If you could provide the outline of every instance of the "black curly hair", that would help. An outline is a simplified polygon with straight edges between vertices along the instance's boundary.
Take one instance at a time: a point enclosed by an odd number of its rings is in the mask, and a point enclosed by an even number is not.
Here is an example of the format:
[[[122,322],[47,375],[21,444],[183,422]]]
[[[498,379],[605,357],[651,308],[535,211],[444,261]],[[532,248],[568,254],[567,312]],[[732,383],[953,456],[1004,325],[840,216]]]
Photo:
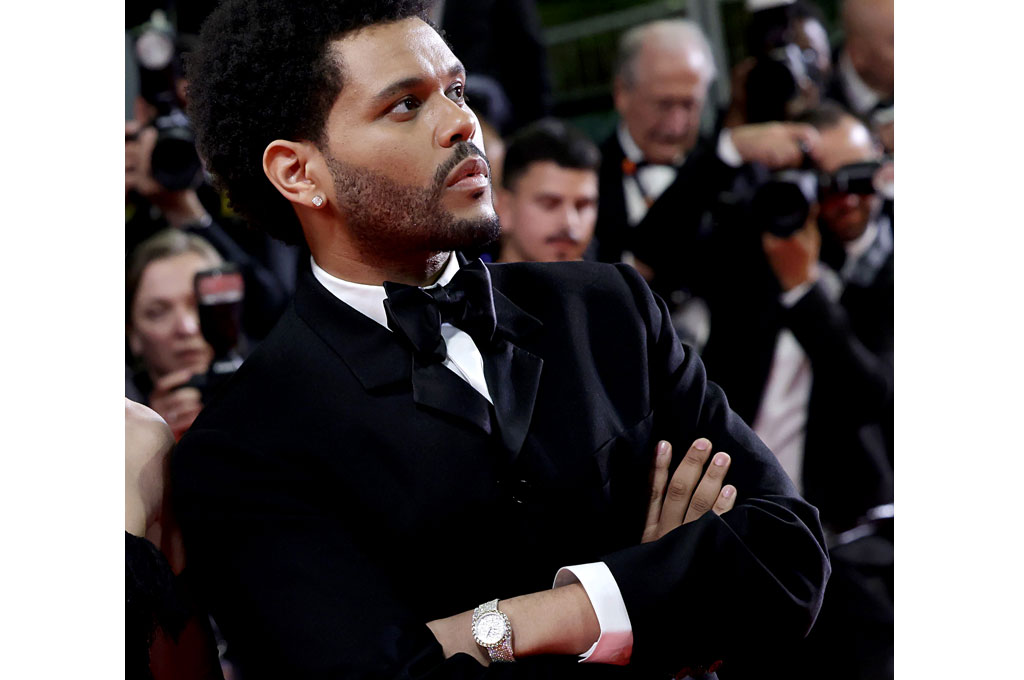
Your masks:
[[[275,139],[306,140],[324,147],[326,118],[343,85],[342,65],[330,56],[329,43],[351,32],[375,24],[388,23],[415,16],[425,17],[428,0],[226,0],[210,15],[201,30],[199,44],[187,61],[189,113],[196,134],[197,146],[218,186],[227,191],[233,209],[255,226],[286,243],[304,244],[302,229],[289,202],[278,193],[262,170],[262,156],[267,145]]]

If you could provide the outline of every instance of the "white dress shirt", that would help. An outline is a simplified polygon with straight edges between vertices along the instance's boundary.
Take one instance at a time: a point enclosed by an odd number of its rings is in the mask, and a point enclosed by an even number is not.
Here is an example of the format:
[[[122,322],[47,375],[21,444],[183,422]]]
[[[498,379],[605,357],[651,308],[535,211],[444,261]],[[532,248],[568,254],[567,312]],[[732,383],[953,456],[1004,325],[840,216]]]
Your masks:
[[[600,636],[591,649],[581,656],[580,661],[621,665],[628,664],[632,646],[632,629],[621,593],[611,572],[602,561],[588,564],[565,567],[556,574],[555,587],[577,582],[582,585],[591,602],[600,625]],[[388,329],[386,312],[383,304],[388,296],[383,286],[360,284],[342,280],[326,272],[310,257],[313,276],[330,292],[341,301]],[[470,335],[448,323],[443,323],[441,332],[447,348],[447,356],[444,365],[468,383],[493,404],[484,376],[482,355]],[[451,254],[437,282],[432,287],[449,283],[459,269],[458,258]]]
[[[871,88],[857,73],[848,54],[844,50],[839,57],[837,66],[840,76],[840,83],[853,113],[862,117],[872,112],[885,99],[884,95]],[[891,111],[887,114],[883,114],[882,117],[889,116],[884,120],[880,119],[873,122],[879,123],[891,121]]]

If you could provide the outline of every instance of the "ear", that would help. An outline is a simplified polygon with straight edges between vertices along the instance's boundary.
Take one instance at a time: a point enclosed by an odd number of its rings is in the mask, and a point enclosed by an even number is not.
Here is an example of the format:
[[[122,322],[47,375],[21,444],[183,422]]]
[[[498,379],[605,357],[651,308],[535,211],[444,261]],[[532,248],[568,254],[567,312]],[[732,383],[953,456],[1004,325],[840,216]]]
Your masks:
[[[624,115],[624,111],[628,104],[629,92],[629,88],[621,76],[615,76],[613,83],[613,102],[616,110],[620,117]]]
[[[263,169],[269,180],[286,199],[295,204],[306,207],[314,207],[313,198],[318,195],[326,201],[325,186],[319,186],[317,180],[327,176],[327,171],[321,153],[310,142],[296,142],[278,139],[273,141],[266,147],[263,157]]]
[[[126,334],[128,339],[130,351],[135,358],[141,360],[142,353],[143,349],[142,345],[142,341],[137,332],[130,326],[126,326]]]

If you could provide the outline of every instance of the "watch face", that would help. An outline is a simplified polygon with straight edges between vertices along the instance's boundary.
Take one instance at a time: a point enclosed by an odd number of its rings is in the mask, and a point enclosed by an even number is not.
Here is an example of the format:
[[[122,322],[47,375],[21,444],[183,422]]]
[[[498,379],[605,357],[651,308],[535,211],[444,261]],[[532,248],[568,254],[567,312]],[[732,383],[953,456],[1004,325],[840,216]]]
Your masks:
[[[496,612],[492,612],[484,615],[477,621],[476,632],[482,644],[487,645],[492,645],[501,641],[505,634],[505,625],[504,618]]]

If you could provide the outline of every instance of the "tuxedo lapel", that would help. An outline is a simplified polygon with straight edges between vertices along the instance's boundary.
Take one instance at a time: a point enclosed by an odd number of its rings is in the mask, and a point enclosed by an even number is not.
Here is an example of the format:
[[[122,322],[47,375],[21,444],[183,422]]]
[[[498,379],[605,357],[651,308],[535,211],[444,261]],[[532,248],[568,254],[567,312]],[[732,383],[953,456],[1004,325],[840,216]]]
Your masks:
[[[394,340],[393,333],[338,299],[322,286],[307,266],[300,275],[295,295],[295,305],[297,314],[344,362],[366,390],[372,391],[399,383],[408,383],[410,375],[410,353]]]
[[[493,402],[502,444],[512,460],[518,455],[530,426],[543,364],[543,360],[517,344],[526,336],[539,330],[542,326],[539,321],[519,308],[495,288],[493,293],[498,326],[496,341],[486,348],[481,348],[484,359],[484,373]]]
[[[425,363],[414,356],[411,373],[413,398],[417,404],[463,420],[480,428],[488,434],[492,433],[490,406],[486,399],[464,380],[456,375],[441,363]]]
[[[419,405],[468,422],[489,434],[493,431],[490,403],[466,382],[440,363],[420,364],[408,349],[396,341],[393,333],[339,300],[316,281],[308,267],[301,273],[295,296],[296,311],[315,333],[341,358],[367,391],[371,392],[401,385],[411,385],[413,399]],[[540,322],[513,303],[495,288],[493,292],[497,324],[494,342],[489,347],[480,347],[484,360],[484,374],[493,403],[502,445],[513,459],[518,454],[530,425],[544,360],[521,347],[520,341],[543,327]]]
[[[441,364],[417,365],[417,360],[409,350],[396,341],[393,333],[336,298],[317,281],[307,268],[300,277],[295,298],[296,312],[310,327],[344,362],[368,392],[411,384],[413,399],[419,405],[456,417],[491,433],[490,406],[486,399],[464,381]]]

